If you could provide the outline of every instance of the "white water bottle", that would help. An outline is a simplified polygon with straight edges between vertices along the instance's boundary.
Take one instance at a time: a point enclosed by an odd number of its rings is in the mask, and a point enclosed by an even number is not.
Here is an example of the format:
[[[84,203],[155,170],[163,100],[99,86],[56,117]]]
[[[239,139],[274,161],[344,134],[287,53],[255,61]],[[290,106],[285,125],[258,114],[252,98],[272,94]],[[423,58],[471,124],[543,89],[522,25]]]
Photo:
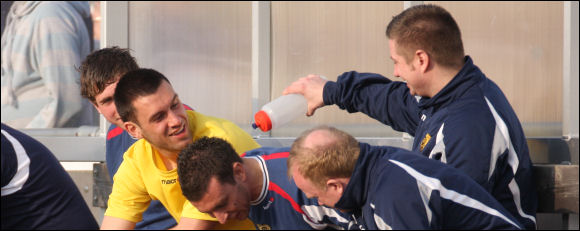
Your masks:
[[[265,105],[254,115],[254,119],[255,123],[252,124],[253,128],[255,129],[259,127],[262,131],[267,132],[273,128],[277,128],[293,120],[299,116],[304,116],[307,111],[307,102],[303,95],[299,94],[287,94],[289,95],[284,95],[272,101]]]

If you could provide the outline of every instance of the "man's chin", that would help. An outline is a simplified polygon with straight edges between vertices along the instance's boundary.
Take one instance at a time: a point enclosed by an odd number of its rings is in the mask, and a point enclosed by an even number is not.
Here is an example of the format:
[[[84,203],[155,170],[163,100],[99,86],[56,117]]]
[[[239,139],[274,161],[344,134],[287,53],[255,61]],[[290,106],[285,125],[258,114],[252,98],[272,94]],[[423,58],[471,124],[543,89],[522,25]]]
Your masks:
[[[175,145],[174,148],[177,152],[181,152],[181,150],[186,149],[184,148],[188,147],[186,146],[192,142],[180,142],[180,144],[179,145]]]
[[[248,213],[246,212],[239,212],[236,217],[238,220],[244,220],[248,218]]]
[[[110,122],[118,127],[119,127],[124,130],[123,123],[123,121],[119,119],[120,120],[116,120],[112,122],[110,121],[108,122]]]

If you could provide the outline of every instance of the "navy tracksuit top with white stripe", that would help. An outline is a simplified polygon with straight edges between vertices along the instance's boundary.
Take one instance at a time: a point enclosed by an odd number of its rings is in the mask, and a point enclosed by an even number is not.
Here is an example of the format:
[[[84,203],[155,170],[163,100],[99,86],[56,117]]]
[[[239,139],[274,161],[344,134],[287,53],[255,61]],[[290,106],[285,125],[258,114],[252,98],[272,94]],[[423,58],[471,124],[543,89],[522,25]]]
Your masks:
[[[1,130],[1,229],[19,230],[23,229],[28,230],[81,230],[88,229],[97,230],[99,227],[82,195],[72,179],[49,149],[33,138],[2,123]]]
[[[351,210],[353,218],[349,229],[417,229],[516,229],[523,227],[504,207],[479,185],[461,171],[434,160],[423,157],[413,152],[395,147],[373,146],[360,142],[360,154],[353,172],[340,200],[336,203],[335,208]]]
[[[287,160],[290,148],[276,148],[264,147],[249,151],[242,155],[245,158],[255,158],[260,164],[264,178],[264,186],[260,195],[256,201],[252,203],[249,214],[249,218],[256,226],[257,230],[288,230],[311,229],[326,229],[330,228],[343,229],[348,227],[349,219],[348,215],[341,213],[337,210],[318,205],[317,198],[308,199],[305,195],[288,177],[287,172]]]
[[[409,89],[404,82],[392,81],[378,74],[367,73],[347,72],[338,77],[337,82],[328,81],[324,87],[323,98],[326,105],[334,104],[350,112],[362,112],[399,131],[407,132],[415,137],[412,149],[430,158],[435,159],[461,170],[471,177],[495,197],[527,229],[535,229],[536,225],[535,217],[537,206],[537,197],[532,177],[532,166],[525,137],[519,121],[505,96],[496,84],[485,76],[473,63],[470,57],[466,56],[464,65],[457,75],[439,92],[433,97],[418,100],[409,93]]]

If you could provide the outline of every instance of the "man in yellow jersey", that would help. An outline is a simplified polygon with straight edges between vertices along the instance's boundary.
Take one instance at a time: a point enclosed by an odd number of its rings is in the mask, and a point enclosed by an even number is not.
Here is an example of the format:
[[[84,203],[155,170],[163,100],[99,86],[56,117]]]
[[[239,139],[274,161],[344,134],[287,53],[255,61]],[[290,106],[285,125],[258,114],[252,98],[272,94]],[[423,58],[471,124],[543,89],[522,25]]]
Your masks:
[[[200,212],[188,202],[182,193],[177,176],[177,159],[179,152],[189,144],[202,137],[218,137],[229,141],[238,154],[259,147],[252,137],[230,121],[204,115],[198,112],[185,110],[178,96],[174,91],[168,79],[160,73],[151,69],[138,69],[126,73],[119,81],[114,94],[114,100],[125,129],[134,137],[141,139],[133,144],[125,153],[123,162],[114,177],[114,182],[112,192],[110,196],[101,229],[131,229],[135,227],[136,222],[140,221],[143,213],[152,199],[159,200],[176,220],[178,224],[173,229],[254,229],[253,224],[248,220],[239,221],[234,220],[222,225],[214,217]]]

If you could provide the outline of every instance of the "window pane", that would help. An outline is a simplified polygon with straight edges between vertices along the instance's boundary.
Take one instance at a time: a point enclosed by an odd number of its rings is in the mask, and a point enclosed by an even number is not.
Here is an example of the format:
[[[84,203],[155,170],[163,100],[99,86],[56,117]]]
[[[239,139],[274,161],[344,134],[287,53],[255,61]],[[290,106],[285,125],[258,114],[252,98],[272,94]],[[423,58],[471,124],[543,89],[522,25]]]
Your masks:
[[[563,2],[433,2],[444,7],[453,15],[461,30],[466,54],[470,55],[483,72],[500,87],[514,109],[522,124],[527,137],[538,136],[562,136],[562,105],[563,19]]]
[[[164,2],[129,2],[129,46],[133,51],[138,63],[141,67],[156,69],[165,75],[171,82],[174,89],[179,95],[182,102],[202,113],[227,119],[249,130],[252,115],[251,100],[251,2]]]
[[[347,71],[355,70],[363,72],[376,72],[388,77],[392,76],[393,66],[389,56],[388,43],[385,33],[386,27],[391,18],[403,9],[403,2],[277,2],[273,1],[272,6],[272,99],[280,96],[284,88],[299,78],[311,74],[320,74],[325,76],[330,80],[336,80],[337,76]],[[272,131],[272,136],[298,136],[304,129],[320,124],[329,124],[344,129],[351,134],[357,136],[401,136],[401,133],[395,132],[389,127],[361,113],[351,114],[339,109],[335,106],[327,106],[316,111],[315,115],[310,118],[299,118],[290,125]]]

